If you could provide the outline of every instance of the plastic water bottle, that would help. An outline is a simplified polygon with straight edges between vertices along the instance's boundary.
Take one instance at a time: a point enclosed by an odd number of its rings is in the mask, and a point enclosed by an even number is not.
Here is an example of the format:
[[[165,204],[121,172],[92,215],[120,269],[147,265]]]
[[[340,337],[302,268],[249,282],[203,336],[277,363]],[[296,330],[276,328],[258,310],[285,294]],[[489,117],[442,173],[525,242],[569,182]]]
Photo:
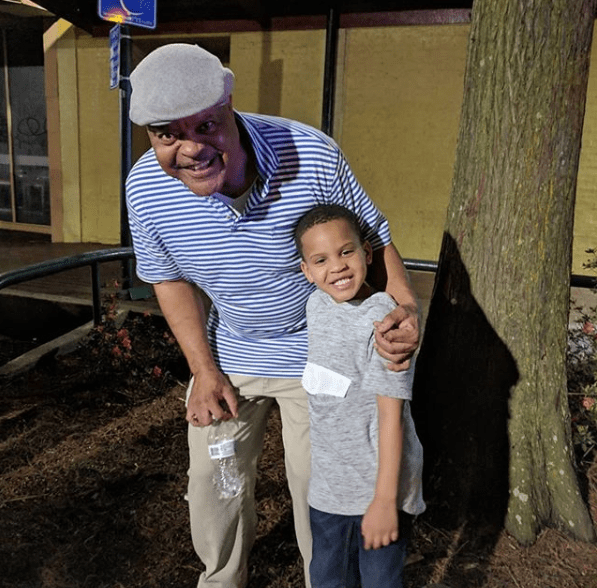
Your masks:
[[[214,420],[210,428],[208,435],[208,448],[210,457],[214,466],[213,481],[220,498],[224,499],[236,497],[241,493],[243,486],[242,480],[239,471],[236,456],[236,442],[233,436],[233,421],[228,421]]]

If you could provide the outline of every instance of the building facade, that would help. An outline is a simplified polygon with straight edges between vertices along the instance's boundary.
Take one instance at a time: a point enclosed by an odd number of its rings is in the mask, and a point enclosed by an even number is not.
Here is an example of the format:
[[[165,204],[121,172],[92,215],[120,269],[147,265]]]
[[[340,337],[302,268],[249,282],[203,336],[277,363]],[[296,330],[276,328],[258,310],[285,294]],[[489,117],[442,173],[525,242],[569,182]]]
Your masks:
[[[345,19],[339,32],[333,133],[362,184],[390,220],[395,243],[406,258],[433,260],[438,258],[452,178],[459,121],[469,26],[465,12],[446,11],[446,16],[429,25],[393,12],[365,20]],[[46,181],[41,168],[31,180],[31,197],[50,205],[38,212],[54,241],[115,244],[120,242],[120,91],[109,89],[109,46],[107,33],[96,37],[60,19],[43,33],[44,78],[47,115],[47,155],[42,155],[38,144],[15,161],[36,163],[47,156]],[[286,116],[321,128],[326,33],[324,19],[281,20],[267,31],[248,23],[185,23],[183,27],[160,28],[156,31],[133,30],[133,63],[159,45],[175,41],[197,43],[218,54],[237,75],[233,103],[237,110]],[[597,66],[590,78],[578,184],[572,272],[582,274],[587,250],[597,245]],[[137,157],[149,146],[143,129],[133,129],[133,158]],[[0,214],[4,214],[6,200],[0,179]],[[16,206],[16,220],[28,218]],[[36,192],[43,183],[43,196]]]

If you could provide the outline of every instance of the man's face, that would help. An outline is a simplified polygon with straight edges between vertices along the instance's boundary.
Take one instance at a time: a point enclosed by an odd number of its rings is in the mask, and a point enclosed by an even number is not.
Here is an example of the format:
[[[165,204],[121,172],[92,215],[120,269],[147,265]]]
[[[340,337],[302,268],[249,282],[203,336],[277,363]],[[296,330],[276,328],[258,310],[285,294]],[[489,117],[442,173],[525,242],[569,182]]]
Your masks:
[[[372,251],[369,242],[361,243],[360,239],[348,222],[343,219],[336,219],[311,227],[305,231],[301,238],[303,260],[301,264],[301,269],[309,281],[331,296],[337,302],[342,302],[367,296],[369,289],[365,282],[367,271],[367,266],[372,260]]]
[[[246,188],[246,154],[242,146],[231,103],[229,100],[226,104],[218,105],[160,127],[148,126],[148,135],[158,161],[165,173],[180,180],[197,196],[208,196],[217,192],[232,196],[239,196]]]

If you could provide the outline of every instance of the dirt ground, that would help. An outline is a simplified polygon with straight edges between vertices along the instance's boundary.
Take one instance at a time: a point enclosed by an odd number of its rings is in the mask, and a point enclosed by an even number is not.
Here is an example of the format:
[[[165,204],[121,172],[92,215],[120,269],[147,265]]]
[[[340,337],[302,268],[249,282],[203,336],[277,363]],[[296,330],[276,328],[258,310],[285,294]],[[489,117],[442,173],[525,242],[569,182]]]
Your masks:
[[[187,456],[183,400],[186,369],[174,340],[159,318],[139,315],[120,326],[93,331],[86,343],[71,354],[49,358],[26,374],[0,381],[0,588],[192,588],[202,568],[190,543],[185,495]],[[410,559],[406,571],[406,588],[420,588],[438,582],[453,588],[597,588],[597,546],[571,540],[557,531],[545,530],[533,546],[524,549],[505,533],[466,527],[450,531],[435,526],[424,514],[415,522]],[[256,492],[259,517],[258,538],[251,559],[251,588],[298,588],[303,586],[302,570],[293,534],[290,504],[283,471],[279,413],[271,413]],[[593,520],[597,520],[597,458],[594,423],[590,419],[594,407],[587,400],[578,381],[571,392],[571,408],[579,460],[579,476],[591,507]]]

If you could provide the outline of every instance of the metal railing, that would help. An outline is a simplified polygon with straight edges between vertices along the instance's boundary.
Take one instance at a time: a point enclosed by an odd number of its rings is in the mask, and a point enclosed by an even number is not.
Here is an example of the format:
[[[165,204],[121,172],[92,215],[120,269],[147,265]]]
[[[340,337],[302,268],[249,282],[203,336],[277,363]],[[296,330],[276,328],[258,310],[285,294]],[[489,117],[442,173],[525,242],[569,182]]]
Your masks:
[[[438,268],[438,262],[409,259],[404,259],[404,264],[409,271],[426,271],[435,273]],[[571,275],[570,286],[575,287],[593,289],[597,288],[597,277],[591,276],[573,274]]]
[[[597,278],[592,276],[578,275],[571,275],[571,286],[576,287],[591,289],[597,289]]]
[[[132,247],[110,249],[93,251],[72,256],[59,258],[38,263],[0,274],[0,290],[6,287],[34,279],[45,277],[68,270],[87,266],[91,266],[92,294],[93,316],[94,324],[99,325],[102,320],[101,297],[100,264],[106,262],[123,260],[124,261],[131,260],[134,256]]]
[[[134,256],[132,247],[118,248],[89,252],[42,262],[0,274],[0,290],[6,287],[26,281],[51,275],[68,270],[87,266],[91,267],[93,317],[94,324],[99,325],[102,320],[101,298],[100,263],[122,260],[131,262]],[[404,259],[405,266],[410,271],[436,272],[438,268],[438,262],[410,259]],[[597,288],[597,278],[591,276],[573,275],[571,277],[571,286],[585,288]],[[127,275],[131,275],[130,266]]]
[[[404,264],[407,270],[412,271],[423,271],[435,273],[438,267],[438,263],[437,262],[421,260],[409,259],[403,259]]]

